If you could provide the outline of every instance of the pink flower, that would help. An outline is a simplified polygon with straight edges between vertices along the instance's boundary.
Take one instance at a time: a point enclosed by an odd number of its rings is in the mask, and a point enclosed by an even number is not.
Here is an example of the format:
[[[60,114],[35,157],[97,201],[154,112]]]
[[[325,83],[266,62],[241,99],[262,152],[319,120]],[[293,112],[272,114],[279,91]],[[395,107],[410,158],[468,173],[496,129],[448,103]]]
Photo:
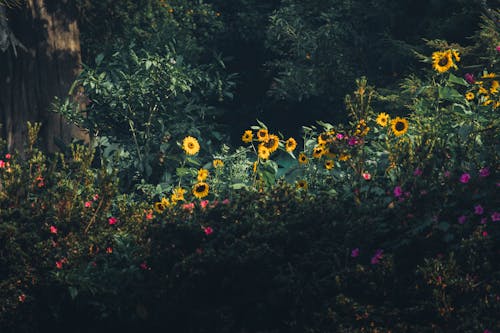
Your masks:
[[[226,200],[225,198],[222,202],[222,204],[227,205],[229,205],[230,201],[227,197]]]
[[[351,146],[357,145],[359,142],[359,140],[355,137],[350,137],[348,141],[348,145]]]
[[[500,213],[498,212],[493,212],[491,215],[491,220],[494,222],[500,221]]]
[[[395,197],[401,197],[403,195],[403,191],[401,187],[400,186],[396,186],[393,191]]]
[[[344,135],[340,133],[337,133],[336,138],[340,140],[344,138]]]
[[[482,206],[480,205],[476,205],[474,208],[474,213],[477,215],[482,215],[484,212],[484,210]]]
[[[57,234],[58,231],[56,227],[54,226],[50,226],[50,233],[55,234]]]
[[[56,261],[56,268],[58,269],[62,269],[63,265],[63,261],[61,259],[60,261]]]
[[[420,176],[424,173],[423,172],[420,168],[416,168],[414,171],[413,175],[416,176]]]
[[[92,202],[90,201],[86,201],[84,205],[87,209],[88,208],[92,206]]]
[[[460,182],[464,184],[468,183],[470,179],[471,178],[469,173],[465,173],[463,174],[462,174],[460,178]]]
[[[368,172],[364,172],[363,174],[362,172],[362,177],[366,180],[368,181],[371,180],[371,174]]]
[[[458,220],[458,223],[463,224],[466,222],[467,218],[465,215],[460,215],[462,216],[459,216],[457,220]]]
[[[201,202],[200,200],[200,205],[202,209],[204,209],[208,206],[209,202],[209,200],[202,200]]]
[[[485,333],[493,333],[491,330],[487,329],[486,329],[482,332]],[[498,48],[497,46],[497,51],[499,47],[500,49],[500,45]]]
[[[26,298],[26,295],[24,294],[20,294],[22,295],[18,296],[18,301],[22,303],[25,302]]]
[[[480,223],[482,224],[486,224],[487,223],[487,219],[488,218],[485,217],[481,218]]]
[[[150,269],[147,264],[146,262],[142,262],[139,266],[142,270],[149,270],[147,269],[151,270]]]
[[[496,49],[499,53],[500,52],[500,45],[496,47]]]
[[[371,259],[371,264],[378,264],[379,262],[383,257],[383,250],[381,249],[377,249],[373,257]]]
[[[9,153],[8,152],[5,156],[6,159],[11,159],[11,154]]]
[[[471,84],[475,83],[475,79],[473,74],[469,73],[466,73],[464,76],[465,80],[470,84]]]
[[[117,218],[112,216],[113,217],[111,217],[108,219],[109,225],[113,225],[117,223],[118,221],[118,219]]]
[[[488,167],[484,167],[479,170],[479,176],[482,177],[488,177],[490,174],[489,168]]]
[[[0,160],[0,168],[5,168],[6,163],[2,160]]]
[[[96,193],[93,197],[93,200],[96,201],[99,199],[99,195],[97,194]]]
[[[482,234],[483,237],[487,237],[488,235],[487,231],[483,231]]]
[[[213,233],[213,229],[210,227],[203,227],[203,229],[206,235],[209,235]]]
[[[107,247],[106,249],[106,253],[111,254],[113,251],[112,247]]]
[[[182,208],[187,211],[191,211],[190,212],[194,209],[195,206],[193,202],[189,203],[187,203],[182,205]]]
[[[351,253],[351,257],[355,258],[359,256],[359,252],[360,252],[359,248],[356,248],[352,250]]]
[[[443,174],[443,175],[445,178],[449,178],[451,174],[450,171],[445,171]]]

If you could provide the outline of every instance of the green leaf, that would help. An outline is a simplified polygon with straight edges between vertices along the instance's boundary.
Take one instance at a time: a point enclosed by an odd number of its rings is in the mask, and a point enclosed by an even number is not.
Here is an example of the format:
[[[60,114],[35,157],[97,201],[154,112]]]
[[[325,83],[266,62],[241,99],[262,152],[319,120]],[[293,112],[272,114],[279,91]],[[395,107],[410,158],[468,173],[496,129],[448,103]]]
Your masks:
[[[70,286],[69,288],[68,286],[68,290],[71,298],[72,299],[74,300],[77,296],[78,294],[78,290],[74,287]]]
[[[438,87],[438,90],[439,98],[444,100],[451,101],[463,101],[464,97],[455,89],[450,87]]]
[[[448,81],[448,82],[458,84],[464,86],[468,86],[468,83],[462,78],[460,78],[451,73],[450,74]]]

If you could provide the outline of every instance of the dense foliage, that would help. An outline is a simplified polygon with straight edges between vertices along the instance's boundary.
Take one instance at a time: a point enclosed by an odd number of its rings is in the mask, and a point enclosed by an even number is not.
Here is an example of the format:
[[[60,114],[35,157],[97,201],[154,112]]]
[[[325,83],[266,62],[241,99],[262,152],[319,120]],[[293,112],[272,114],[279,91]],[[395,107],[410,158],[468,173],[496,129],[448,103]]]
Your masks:
[[[96,22],[82,29],[86,63],[67,100],[56,101],[53,108],[91,133],[91,144],[75,143],[50,156],[36,148],[40,123],[30,124],[24,154],[8,151],[5,142],[0,142],[0,327],[2,332],[94,332],[139,330],[185,332],[500,332],[500,208],[500,128],[499,30],[494,20],[485,15],[466,46],[459,22],[478,22],[477,7],[463,1],[395,2],[385,1],[273,1],[256,7],[251,0],[225,2],[149,1],[81,1],[82,21]],[[339,115],[303,125],[301,135],[275,121],[251,121],[230,141],[226,129],[215,123],[237,104],[236,118],[253,103],[262,110],[284,104],[311,114],[333,102]],[[235,56],[239,53],[223,43],[224,39],[238,41],[260,54],[261,72],[235,79],[230,68],[246,68],[233,59],[220,60],[219,52]],[[423,8],[430,10],[416,30],[398,30],[406,22],[398,15]],[[272,83],[271,96],[248,95],[227,101],[246,84],[250,87],[263,82]],[[405,53],[399,57],[383,48],[399,38]],[[444,15],[433,6],[457,12],[446,24],[435,24]],[[405,77],[401,80],[376,72],[375,60],[389,73],[395,70]],[[386,45],[373,40],[387,33]],[[420,41],[422,33],[439,39]],[[382,27],[387,12],[390,24],[386,30]],[[272,101],[277,95],[286,102]]]

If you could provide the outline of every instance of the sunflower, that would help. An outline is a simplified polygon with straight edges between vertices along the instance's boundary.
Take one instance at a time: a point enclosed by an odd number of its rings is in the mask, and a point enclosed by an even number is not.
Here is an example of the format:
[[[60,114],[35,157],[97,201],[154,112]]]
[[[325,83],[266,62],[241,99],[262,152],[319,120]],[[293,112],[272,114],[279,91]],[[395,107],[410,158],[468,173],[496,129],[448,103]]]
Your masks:
[[[246,143],[251,143],[253,139],[253,135],[251,130],[246,130],[242,136],[242,141]]]
[[[432,56],[432,60],[433,68],[439,73],[443,73],[447,71],[452,67],[456,68],[456,66],[453,62],[451,49],[446,51],[438,51],[433,53]]]
[[[161,201],[162,204],[166,207],[170,206],[170,202],[168,198],[162,198]]]
[[[298,189],[302,189],[306,190],[308,188],[308,184],[307,181],[303,180],[299,180],[298,182],[297,180],[296,186]]]
[[[271,153],[269,149],[262,144],[261,143],[258,147],[258,157],[264,160],[267,160],[269,157]]]
[[[325,152],[325,150],[324,146],[321,145],[317,145],[319,146],[314,147],[312,156],[315,158],[320,158]]]
[[[386,113],[381,113],[377,116],[376,120],[377,124],[383,127],[386,127],[388,123],[389,119],[389,115]]]
[[[185,201],[184,194],[186,191],[186,190],[180,187],[178,187],[174,189],[173,192],[171,196],[171,200],[174,204],[178,201]]]
[[[295,139],[294,138],[290,138],[286,141],[285,146],[287,152],[291,152],[295,150],[297,145],[297,143]]]
[[[471,101],[469,100],[473,100],[475,96],[473,92],[467,92],[465,95],[466,100]]]
[[[459,62],[461,58],[460,59],[460,55],[458,51],[454,50],[450,51],[452,52],[453,56],[454,57],[456,62]]]
[[[319,145],[323,145],[327,143],[332,141],[330,135],[327,133],[322,133],[318,136],[317,141]]]
[[[302,152],[301,152],[298,157],[298,161],[300,164],[304,164],[308,163],[308,159],[306,155]]]
[[[224,162],[222,160],[218,159],[214,159],[213,162],[214,169],[215,168],[220,168],[224,166]]]
[[[331,170],[334,166],[334,164],[333,160],[329,160],[325,161],[325,167],[327,170]]]
[[[268,135],[269,137],[268,130],[266,129],[259,129],[257,133],[257,138],[259,142],[264,142],[268,140]]]
[[[391,127],[392,131],[395,135],[396,136],[400,136],[405,134],[408,130],[409,124],[408,126],[408,121],[404,118],[397,117],[391,121]]]
[[[197,180],[200,182],[205,181],[207,178],[209,174],[209,171],[206,169],[200,169],[199,171],[198,169]]]
[[[190,136],[188,136],[183,139],[182,147],[186,154],[190,155],[194,155],[198,153],[200,149],[199,141],[195,138]]]
[[[195,197],[200,199],[207,196],[209,192],[209,186],[207,183],[203,182],[199,182],[199,183],[194,184],[192,192]]]
[[[165,211],[166,207],[162,202],[156,202],[154,205],[154,210],[158,213],[163,213]]]
[[[278,149],[279,145],[279,137],[273,134],[269,134],[271,135],[268,135],[268,139],[264,142],[261,144],[268,149],[270,153],[272,153],[276,151]]]
[[[495,78],[496,76],[496,74],[494,73],[488,73],[484,74],[480,77],[483,78]]]

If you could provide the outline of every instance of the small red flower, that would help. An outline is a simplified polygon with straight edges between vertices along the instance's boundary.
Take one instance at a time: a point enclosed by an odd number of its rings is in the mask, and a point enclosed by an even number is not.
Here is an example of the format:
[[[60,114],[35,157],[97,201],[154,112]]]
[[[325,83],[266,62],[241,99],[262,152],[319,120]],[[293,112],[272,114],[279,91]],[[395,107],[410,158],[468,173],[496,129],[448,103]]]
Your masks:
[[[109,218],[108,221],[110,225],[113,225],[117,223],[118,221],[118,219],[112,216],[112,217]]]
[[[203,229],[206,235],[209,235],[213,233],[213,229],[210,227],[203,227]]]
[[[0,168],[5,168],[6,163],[2,160],[0,160]]]
[[[19,296],[18,297],[19,302],[23,303],[23,301],[24,303],[26,299],[26,295],[24,294],[22,294]]]
[[[61,259],[60,261],[56,261],[56,268],[58,269],[62,269],[63,265],[63,261]]]
[[[8,152],[5,156],[6,159],[11,159],[11,154],[9,153]]]
[[[85,205],[86,208],[90,208],[92,206],[92,202],[90,201],[86,201],[84,205]]]
[[[99,195],[97,194],[96,193],[93,197],[93,200],[96,201],[99,199]]]
[[[207,200],[202,200],[201,202],[200,200],[200,205],[202,209],[205,209],[209,203],[209,201]]]
[[[55,226],[50,226],[50,233],[55,234],[57,234],[58,230]]]
[[[106,249],[106,253],[111,254],[113,251],[112,247],[107,247]]]
[[[146,262],[142,262],[139,267],[143,270],[150,270],[150,269],[147,264]]]
[[[365,180],[367,181],[371,180],[371,174],[368,172],[364,172],[362,175]]]

